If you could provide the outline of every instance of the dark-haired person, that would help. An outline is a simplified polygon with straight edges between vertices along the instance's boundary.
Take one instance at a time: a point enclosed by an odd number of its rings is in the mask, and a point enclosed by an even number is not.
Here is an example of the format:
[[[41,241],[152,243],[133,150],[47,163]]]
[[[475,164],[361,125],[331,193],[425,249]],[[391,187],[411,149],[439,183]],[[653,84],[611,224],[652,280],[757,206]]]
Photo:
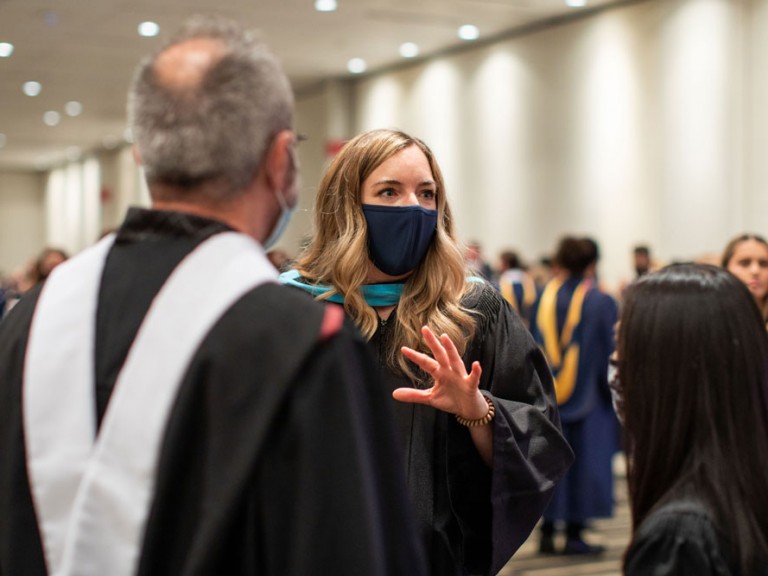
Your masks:
[[[708,265],[680,264],[644,276],[628,289],[619,327],[615,377],[611,388],[615,390],[617,411],[623,422],[628,461],[628,480],[632,519],[632,540],[626,554],[624,568],[626,576],[715,576],[763,576],[768,574],[768,469],[762,464],[768,460],[768,342],[763,322],[746,287],[723,269]]]
[[[41,253],[35,261],[35,266],[37,282],[42,282],[46,280],[55,267],[64,262],[69,258],[69,254],[60,248],[50,247],[46,247]]]
[[[543,349],[555,377],[556,391],[564,434],[575,454],[574,464],[556,489],[553,499],[544,513],[544,521],[541,526],[540,554],[600,554],[605,547],[584,542],[583,531],[590,519],[612,516],[613,510],[613,485],[612,460],[619,447],[618,423],[612,409],[607,381],[608,361],[614,347],[613,332],[617,316],[617,306],[612,297],[602,292],[596,284],[596,266],[599,253],[597,244],[589,238],[563,237],[559,243],[554,259],[557,274],[545,287],[533,311],[532,333]],[[555,537],[557,523],[565,523],[565,546],[556,550]]]
[[[731,240],[724,250],[721,261],[721,265],[738,278],[747,286],[755,301],[765,322],[768,323],[768,243],[763,237],[753,234],[743,234]]]
[[[649,246],[644,245],[638,245],[633,248],[633,265],[636,277],[639,278],[651,272],[654,269]]]
[[[281,66],[255,32],[213,15],[191,18],[175,38],[139,66],[129,95],[132,129],[152,199],[152,209],[131,208],[117,232],[56,267],[46,281],[22,299],[0,325],[0,573],[4,576],[192,576],[425,575],[425,564],[409,504],[388,393],[382,387],[366,343],[335,306],[322,305],[280,285],[264,250],[278,237],[298,195],[292,92]]]
[[[420,140],[396,130],[373,130],[352,138],[333,160],[323,177],[316,200],[314,237],[296,263],[296,270],[282,276],[285,281],[317,297],[343,303],[346,313],[360,328],[377,354],[385,386],[399,402],[394,403],[413,504],[430,560],[432,575],[497,574],[533,529],[555,485],[572,460],[572,453],[561,436],[551,377],[543,357],[517,315],[489,283],[471,277],[455,235],[454,224],[440,170],[431,150]]]

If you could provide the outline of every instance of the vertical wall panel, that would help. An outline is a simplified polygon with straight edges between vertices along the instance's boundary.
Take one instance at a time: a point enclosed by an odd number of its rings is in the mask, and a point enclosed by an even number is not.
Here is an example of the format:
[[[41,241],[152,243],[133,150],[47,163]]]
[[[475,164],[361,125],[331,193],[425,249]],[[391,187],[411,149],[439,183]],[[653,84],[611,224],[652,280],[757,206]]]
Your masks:
[[[661,34],[661,58],[659,65],[662,129],[658,143],[661,154],[659,168],[662,175],[662,202],[658,208],[662,222],[662,242],[669,257],[684,258],[711,251],[719,251],[734,224],[740,227],[741,190],[736,188],[738,167],[736,160],[742,152],[734,119],[738,98],[733,94],[741,89],[732,82],[739,64],[734,57],[734,21],[735,3],[726,0],[664,1],[665,12]]]

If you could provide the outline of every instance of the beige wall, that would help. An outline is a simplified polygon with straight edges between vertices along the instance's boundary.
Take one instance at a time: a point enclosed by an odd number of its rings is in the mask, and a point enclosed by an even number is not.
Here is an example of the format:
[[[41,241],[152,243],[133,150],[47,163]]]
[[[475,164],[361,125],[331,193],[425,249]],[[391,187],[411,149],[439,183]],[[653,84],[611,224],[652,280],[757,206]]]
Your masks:
[[[351,133],[352,105],[351,99],[352,95],[351,82],[329,81],[296,97],[296,131],[306,138],[298,147],[300,167],[300,189],[299,204],[292,217],[291,222],[277,246],[283,248],[292,256],[297,255],[303,242],[312,231],[314,198],[323,172],[331,158],[328,152],[329,145],[346,137]]]
[[[45,220],[44,189],[45,176],[32,172],[0,172],[0,275],[8,274],[19,268],[39,253],[46,245]]]

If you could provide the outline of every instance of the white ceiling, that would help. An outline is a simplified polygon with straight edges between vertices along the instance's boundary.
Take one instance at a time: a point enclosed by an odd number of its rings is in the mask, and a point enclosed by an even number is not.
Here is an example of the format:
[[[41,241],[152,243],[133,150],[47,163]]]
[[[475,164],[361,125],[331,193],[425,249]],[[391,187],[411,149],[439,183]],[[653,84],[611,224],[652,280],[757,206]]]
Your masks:
[[[315,11],[311,0],[76,0],[0,0],[0,42],[10,42],[16,47],[10,58],[0,58],[0,135],[0,169],[44,169],[69,157],[118,143],[124,134],[126,92],[133,70],[140,58],[158,47],[189,13],[223,13],[260,30],[283,64],[297,92],[326,78],[348,76],[345,63],[354,56],[367,60],[369,72],[403,62],[397,51],[402,42],[416,42],[422,58],[467,42],[457,38],[458,26],[469,23],[479,27],[481,40],[542,21],[580,13],[619,2],[615,0],[589,0],[587,8],[576,9],[567,7],[564,0],[338,0],[338,10],[329,14]],[[143,38],[137,35],[137,25],[146,19],[159,23],[162,32],[155,38]],[[23,83],[34,79],[42,84],[42,92],[34,98],[22,94]],[[83,111],[78,117],[68,117],[63,110],[66,102],[74,100],[82,103]],[[43,114],[50,109],[61,113],[61,122],[52,128],[43,123]]]

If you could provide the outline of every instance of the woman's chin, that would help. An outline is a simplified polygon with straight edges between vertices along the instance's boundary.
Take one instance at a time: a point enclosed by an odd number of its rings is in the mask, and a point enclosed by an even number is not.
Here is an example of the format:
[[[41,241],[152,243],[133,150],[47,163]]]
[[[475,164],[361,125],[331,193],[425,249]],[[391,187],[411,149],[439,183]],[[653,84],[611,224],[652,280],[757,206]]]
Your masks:
[[[388,283],[399,282],[409,277],[414,272],[412,270],[400,275],[394,275],[388,274],[376,267],[374,264],[370,263],[367,279],[367,284]]]

